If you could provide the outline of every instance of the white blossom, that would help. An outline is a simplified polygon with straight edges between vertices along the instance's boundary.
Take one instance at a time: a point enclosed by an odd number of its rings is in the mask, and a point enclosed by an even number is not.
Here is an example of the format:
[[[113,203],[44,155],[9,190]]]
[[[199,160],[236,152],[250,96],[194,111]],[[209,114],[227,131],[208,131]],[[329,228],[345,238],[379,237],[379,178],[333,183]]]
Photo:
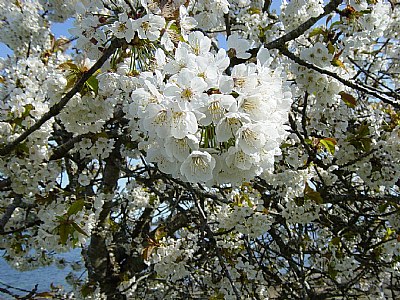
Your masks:
[[[191,153],[181,165],[180,170],[183,176],[190,182],[196,183],[197,182],[206,182],[212,179],[213,177],[212,173],[215,166],[215,160],[208,152],[200,151],[196,150]]]

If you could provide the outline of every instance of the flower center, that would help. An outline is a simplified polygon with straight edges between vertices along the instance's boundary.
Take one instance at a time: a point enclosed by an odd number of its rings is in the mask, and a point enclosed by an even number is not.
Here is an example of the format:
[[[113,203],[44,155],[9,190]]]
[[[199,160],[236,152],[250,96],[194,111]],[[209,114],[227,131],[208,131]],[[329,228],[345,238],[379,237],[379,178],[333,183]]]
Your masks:
[[[223,113],[223,108],[221,106],[219,101],[212,101],[208,107],[208,109],[210,113],[213,117],[214,119],[217,118],[221,117]]]
[[[254,141],[257,140],[257,136],[255,132],[248,128],[242,131],[242,136],[244,140],[250,144]]]
[[[244,87],[244,86],[246,82],[245,78],[236,78],[232,79],[234,80],[234,85],[237,87]]]
[[[125,32],[127,28],[126,24],[124,23],[120,23],[118,26],[117,31],[121,33]]]
[[[190,101],[193,96],[193,91],[191,89],[187,88],[183,90],[181,94],[181,97],[186,100],[189,101]]]
[[[247,112],[250,111],[257,109],[257,106],[255,102],[250,100],[251,99],[245,99],[243,102],[242,106],[243,110]]]
[[[167,118],[167,111],[165,110],[161,111],[160,111],[155,118],[154,122],[157,124],[164,124],[166,122]]]
[[[144,31],[148,31],[150,27],[150,25],[148,21],[143,21],[141,25],[141,27]]]
[[[207,163],[202,157],[198,156],[194,156],[193,158],[192,156],[192,163],[193,161],[192,168],[192,172],[196,173],[195,172],[199,169],[204,170],[207,168]]]

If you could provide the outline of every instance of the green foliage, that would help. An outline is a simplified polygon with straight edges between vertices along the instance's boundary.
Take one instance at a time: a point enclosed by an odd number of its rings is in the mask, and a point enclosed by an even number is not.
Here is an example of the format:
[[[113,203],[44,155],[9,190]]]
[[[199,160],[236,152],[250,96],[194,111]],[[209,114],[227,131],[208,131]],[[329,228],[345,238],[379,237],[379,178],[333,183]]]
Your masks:
[[[370,133],[369,124],[365,121],[358,126],[353,134],[349,134],[349,137],[345,140],[348,142],[352,145],[357,149],[365,152],[369,152],[371,149],[372,139],[371,141]]]

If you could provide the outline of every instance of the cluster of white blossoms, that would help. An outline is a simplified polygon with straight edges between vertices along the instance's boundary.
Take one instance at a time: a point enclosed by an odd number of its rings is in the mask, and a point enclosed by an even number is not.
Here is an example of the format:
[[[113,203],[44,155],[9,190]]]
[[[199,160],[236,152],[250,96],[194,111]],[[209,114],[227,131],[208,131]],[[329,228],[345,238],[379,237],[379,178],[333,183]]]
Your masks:
[[[64,80],[56,66],[60,60],[64,60],[68,57],[60,53],[58,57],[54,56],[45,63],[40,58],[32,56],[24,60],[15,60],[10,59],[4,60],[3,69],[4,80],[1,85],[0,96],[2,100],[0,107],[0,142],[4,144],[13,140],[38,120],[49,108],[49,99],[45,96],[49,93],[56,97],[57,93],[61,93]],[[48,144],[48,137],[52,130],[52,122],[46,122],[26,140],[18,148],[15,155],[8,157],[0,157],[0,173],[12,179],[12,189],[18,193],[38,193],[38,185],[41,181],[46,183],[41,192],[45,193],[53,188],[61,167],[55,162],[45,162],[51,154],[51,149]]]
[[[39,0],[38,2],[42,5],[43,9],[43,10],[47,12],[51,21],[58,22],[63,22],[67,20],[65,19],[72,17],[76,11],[75,9],[76,5],[79,1],[77,0],[71,0],[67,1],[61,0]]]
[[[194,17],[197,22],[199,27],[205,29],[205,30],[217,27],[223,25],[223,20],[224,20],[223,16],[229,12],[230,5],[229,1],[225,0],[206,0],[202,1],[190,1],[189,8],[193,13]]]
[[[20,54],[35,50],[39,45],[42,46],[50,42],[49,36],[50,32],[45,19],[39,13],[42,7],[37,1],[0,1],[0,29],[2,33],[0,36],[0,42],[4,43],[14,51]]]
[[[281,16],[281,20],[287,31],[293,30],[306,21],[311,17],[316,17],[324,12],[323,7],[324,1],[322,0],[309,1],[305,0],[293,0],[288,2],[284,0],[281,7],[282,12]]]
[[[273,10],[272,0],[187,0],[167,1],[145,0],[19,0],[0,3],[0,40],[12,48],[16,56],[0,61],[0,141],[3,154],[0,158],[0,245],[17,268],[31,268],[50,263],[52,253],[90,244],[91,249],[99,249],[96,239],[101,240],[108,253],[83,253],[88,271],[88,281],[83,288],[76,289],[76,297],[87,288],[96,290],[91,299],[105,299],[108,287],[100,286],[108,279],[116,279],[109,298],[119,292],[135,299],[179,299],[185,289],[196,292],[204,289],[202,296],[212,299],[271,298],[270,287],[282,298],[307,297],[322,287],[337,292],[339,287],[358,294],[367,289],[373,299],[384,291],[386,278],[398,276],[400,246],[398,209],[400,149],[400,116],[396,107],[397,93],[400,7],[383,0],[349,0],[337,5],[335,10],[296,38],[275,47],[271,42],[295,29],[304,22],[323,13],[326,1],[284,0],[279,17]],[[55,39],[48,36],[51,21],[63,21],[73,17],[72,40],[75,53],[67,55]],[[100,66],[74,95],[69,94],[93,65]],[[47,113],[53,116],[32,133],[27,131]],[[6,146],[25,133],[29,135],[9,152]],[[219,32],[226,32],[226,49],[218,49]],[[109,261],[106,273],[94,261]],[[59,109],[60,99],[68,99],[65,105]],[[168,292],[171,283],[176,291]],[[99,280],[103,273],[110,277]]]
[[[131,104],[125,109],[130,119],[139,119],[139,130],[147,134],[147,139],[141,146],[147,153],[147,160],[157,164],[160,170],[173,176],[193,183],[200,182],[209,184],[238,183],[252,178],[273,167],[274,157],[280,154],[279,145],[287,135],[284,124],[291,104],[291,95],[284,86],[284,77],[280,70],[271,70],[269,54],[266,49],[260,49],[257,58],[257,64],[242,64],[234,66],[229,76],[222,73],[229,67],[229,59],[225,50],[221,49],[215,55],[210,52],[211,40],[198,31],[188,35],[188,40],[179,44],[172,60],[161,62],[162,69],[156,71],[154,75],[146,73],[139,76],[138,87],[131,94]],[[163,52],[157,55],[163,57]],[[137,130],[136,125],[131,130]]]
[[[115,98],[108,98],[104,99],[100,97],[95,97],[94,94],[89,93],[81,96],[80,93],[74,96],[60,115],[61,120],[69,132],[80,133],[97,132],[102,129],[106,121],[112,117],[116,100]],[[82,116],[86,116],[83,119]]]

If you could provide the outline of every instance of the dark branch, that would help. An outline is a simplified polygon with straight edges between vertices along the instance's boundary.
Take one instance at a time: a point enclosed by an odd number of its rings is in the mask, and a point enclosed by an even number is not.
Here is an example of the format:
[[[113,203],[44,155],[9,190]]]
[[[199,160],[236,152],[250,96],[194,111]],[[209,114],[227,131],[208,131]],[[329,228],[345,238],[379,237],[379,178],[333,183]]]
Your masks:
[[[286,42],[293,40],[297,38],[303,34],[315,24],[322,18],[327,15],[334,11],[342,2],[342,0],[331,0],[324,8],[324,12],[320,15],[316,17],[312,17],[295,29],[286,34],[279,38],[271,42],[264,45],[265,48],[270,49],[278,49],[284,46]],[[253,49],[253,51],[257,52],[257,49]]]

